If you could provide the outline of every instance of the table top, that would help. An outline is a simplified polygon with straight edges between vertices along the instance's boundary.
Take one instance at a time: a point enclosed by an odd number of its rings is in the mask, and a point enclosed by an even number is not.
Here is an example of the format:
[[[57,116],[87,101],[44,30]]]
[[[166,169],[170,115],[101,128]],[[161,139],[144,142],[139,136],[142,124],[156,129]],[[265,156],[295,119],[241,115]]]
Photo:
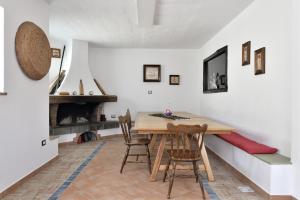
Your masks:
[[[190,119],[184,119],[174,120],[158,117],[152,116],[149,114],[159,113],[157,112],[139,112],[137,115],[133,129],[139,133],[142,134],[149,134],[149,133],[153,134],[157,133],[158,134],[168,133],[167,130],[167,125],[168,123],[172,123],[176,125],[180,124],[189,125],[200,125],[207,124],[208,126],[207,133],[210,134],[227,134],[234,130],[234,128],[229,126],[213,120],[202,116],[198,116],[187,112],[175,112],[172,114],[178,116],[188,118]]]

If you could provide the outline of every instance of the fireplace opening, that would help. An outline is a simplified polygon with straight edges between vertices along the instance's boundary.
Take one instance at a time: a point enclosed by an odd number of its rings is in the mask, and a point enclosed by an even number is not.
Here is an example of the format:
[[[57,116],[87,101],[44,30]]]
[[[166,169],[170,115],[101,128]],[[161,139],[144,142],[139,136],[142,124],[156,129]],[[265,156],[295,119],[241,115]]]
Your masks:
[[[79,124],[83,124],[91,122],[96,122],[97,120],[97,109],[99,109],[99,104],[88,103],[84,104],[75,103],[73,104],[61,104],[58,109],[58,113],[57,118],[58,124],[62,126],[66,125]],[[100,108],[100,115],[101,113],[102,107],[101,105]]]

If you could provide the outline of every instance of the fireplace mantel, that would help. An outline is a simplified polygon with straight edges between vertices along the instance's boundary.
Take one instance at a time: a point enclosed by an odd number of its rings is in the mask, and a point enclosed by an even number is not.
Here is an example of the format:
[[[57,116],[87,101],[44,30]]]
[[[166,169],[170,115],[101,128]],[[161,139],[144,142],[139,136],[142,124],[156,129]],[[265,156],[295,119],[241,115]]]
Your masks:
[[[52,104],[71,103],[93,103],[112,102],[117,102],[117,96],[113,95],[96,95],[90,96],[84,95],[86,96],[76,95],[69,96],[55,95],[50,95],[49,98],[49,103]]]

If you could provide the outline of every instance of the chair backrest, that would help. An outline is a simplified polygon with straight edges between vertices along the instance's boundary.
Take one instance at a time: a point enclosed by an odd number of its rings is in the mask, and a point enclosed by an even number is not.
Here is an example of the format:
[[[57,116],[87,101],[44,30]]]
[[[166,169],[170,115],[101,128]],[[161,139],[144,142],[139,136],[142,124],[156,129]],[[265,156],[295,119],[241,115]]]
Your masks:
[[[205,134],[207,129],[207,124],[203,124],[202,126],[198,125],[178,125],[176,126],[171,123],[168,123],[167,126],[169,133],[170,131],[171,145],[171,150],[175,152],[176,154],[176,151],[182,155],[183,156],[187,156],[193,154],[201,155],[201,151],[203,147],[203,143]]]
[[[123,136],[126,143],[130,143],[131,141],[130,125],[129,127],[130,122],[129,119],[127,115],[123,116],[119,116],[119,124],[122,130]]]
[[[132,121],[130,111],[131,110],[127,109],[126,114],[126,115],[128,119],[128,125],[130,131],[132,127]]]

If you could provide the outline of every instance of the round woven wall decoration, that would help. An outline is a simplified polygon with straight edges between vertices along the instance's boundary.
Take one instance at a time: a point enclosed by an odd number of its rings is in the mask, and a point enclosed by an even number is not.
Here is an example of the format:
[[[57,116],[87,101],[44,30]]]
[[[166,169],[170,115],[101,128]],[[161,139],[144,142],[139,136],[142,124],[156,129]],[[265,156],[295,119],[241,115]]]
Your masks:
[[[49,71],[51,63],[51,50],[49,42],[47,37],[43,30],[35,24],[31,22],[25,22],[20,25],[16,34],[15,43],[15,47],[17,59],[24,73],[30,78],[34,80],[39,80],[43,78]]]

